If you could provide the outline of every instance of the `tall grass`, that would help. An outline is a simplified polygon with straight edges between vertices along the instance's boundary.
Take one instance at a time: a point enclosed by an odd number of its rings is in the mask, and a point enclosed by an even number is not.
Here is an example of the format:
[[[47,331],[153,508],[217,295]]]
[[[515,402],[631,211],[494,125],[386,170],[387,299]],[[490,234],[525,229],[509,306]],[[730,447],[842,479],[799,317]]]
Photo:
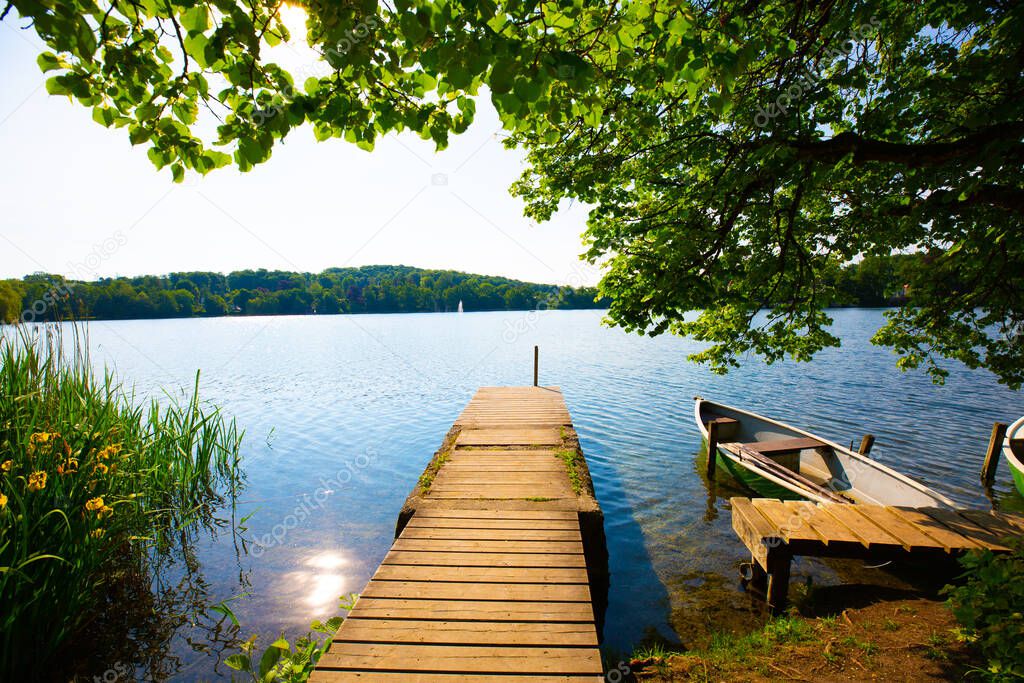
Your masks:
[[[0,337],[0,681],[50,678],[63,661],[74,658],[91,624],[104,622],[99,610],[119,608],[108,599],[125,580],[146,581],[148,565],[165,550],[185,542],[192,530],[237,490],[240,483],[239,452],[241,437],[234,423],[200,402],[197,391],[186,401],[138,405],[132,392],[123,390],[110,372],[94,375],[79,328],[72,328],[67,338],[58,327],[21,328]]]

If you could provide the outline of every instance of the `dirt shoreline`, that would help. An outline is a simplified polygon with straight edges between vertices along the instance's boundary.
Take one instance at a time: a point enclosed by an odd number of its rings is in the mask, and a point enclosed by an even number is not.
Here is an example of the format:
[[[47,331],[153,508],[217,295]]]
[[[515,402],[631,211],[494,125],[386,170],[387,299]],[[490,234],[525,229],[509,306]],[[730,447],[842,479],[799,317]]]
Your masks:
[[[763,630],[742,636],[722,636],[705,649],[681,653],[661,652],[640,652],[628,663],[629,673],[619,677],[624,681],[827,681],[937,681],[960,680],[972,669],[983,668],[984,662],[976,650],[958,638],[957,622],[944,601],[931,597],[913,597],[876,602],[865,606],[846,609],[837,614],[819,617],[789,616],[769,622]]]

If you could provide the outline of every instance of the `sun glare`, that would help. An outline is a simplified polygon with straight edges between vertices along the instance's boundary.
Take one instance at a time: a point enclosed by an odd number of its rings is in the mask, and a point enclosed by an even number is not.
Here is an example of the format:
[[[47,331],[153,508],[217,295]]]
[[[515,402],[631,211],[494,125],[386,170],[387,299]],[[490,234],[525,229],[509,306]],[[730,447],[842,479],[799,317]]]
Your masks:
[[[293,36],[293,40],[300,38],[306,34],[306,23],[308,15],[305,9],[302,5],[285,2],[279,5],[278,14],[282,22]]]

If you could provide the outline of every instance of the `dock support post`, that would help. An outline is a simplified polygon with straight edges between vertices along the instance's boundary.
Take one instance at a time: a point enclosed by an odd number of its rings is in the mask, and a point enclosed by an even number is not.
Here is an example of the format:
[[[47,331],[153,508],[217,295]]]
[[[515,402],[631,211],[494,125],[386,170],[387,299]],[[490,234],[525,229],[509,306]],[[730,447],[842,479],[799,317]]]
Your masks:
[[[713,420],[708,423],[708,432],[707,445],[708,455],[706,475],[709,480],[713,480],[715,477],[717,456],[718,440],[718,429],[719,425],[717,421]]]
[[[534,365],[533,382],[533,386],[538,386],[539,374],[539,346],[535,345],[534,348]]]
[[[858,450],[859,454],[865,455],[869,454],[875,440],[875,436],[869,433],[863,436]]]
[[[766,601],[772,615],[779,615],[787,607],[792,555],[782,546],[768,549],[766,561],[767,567],[767,578]]]
[[[993,484],[999,460],[999,455],[1005,436],[1007,429],[1006,423],[996,422],[993,426],[981,474],[982,483],[986,486],[990,486]]]

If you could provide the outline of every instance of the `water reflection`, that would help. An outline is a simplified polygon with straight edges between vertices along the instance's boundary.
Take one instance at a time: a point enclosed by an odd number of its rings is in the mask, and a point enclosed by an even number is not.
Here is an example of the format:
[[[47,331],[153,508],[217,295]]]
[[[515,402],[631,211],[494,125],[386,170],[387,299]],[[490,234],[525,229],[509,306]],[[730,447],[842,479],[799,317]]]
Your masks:
[[[352,578],[344,569],[352,564],[340,551],[316,552],[299,563],[301,568],[286,573],[281,577],[279,590],[275,591],[279,596],[295,606],[296,617],[309,621],[311,615],[322,615],[336,609],[339,598],[351,584]]]

